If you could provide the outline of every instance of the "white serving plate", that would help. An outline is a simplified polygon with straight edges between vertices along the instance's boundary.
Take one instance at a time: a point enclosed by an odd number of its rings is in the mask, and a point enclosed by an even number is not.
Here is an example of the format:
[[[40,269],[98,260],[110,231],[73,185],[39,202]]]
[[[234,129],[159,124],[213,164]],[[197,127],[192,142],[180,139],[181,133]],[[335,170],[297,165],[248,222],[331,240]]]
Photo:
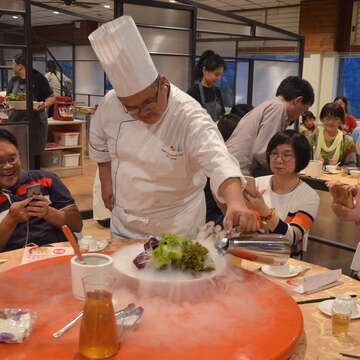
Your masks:
[[[114,267],[120,280],[119,281],[122,285],[133,291],[139,296],[161,296],[175,301],[187,301],[192,299],[205,297],[217,291],[216,278],[224,274],[228,264],[226,256],[222,256],[218,255],[212,243],[208,245],[209,255],[215,262],[215,270],[210,272],[205,272],[193,275],[191,272],[183,272],[179,270],[168,269],[164,270],[157,270],[149,265],[142,269],[138,269],[133,263],[133,259],[144,250],[143,243],[139,243],[122,247],[115,253],[112,256],[114,260]]]

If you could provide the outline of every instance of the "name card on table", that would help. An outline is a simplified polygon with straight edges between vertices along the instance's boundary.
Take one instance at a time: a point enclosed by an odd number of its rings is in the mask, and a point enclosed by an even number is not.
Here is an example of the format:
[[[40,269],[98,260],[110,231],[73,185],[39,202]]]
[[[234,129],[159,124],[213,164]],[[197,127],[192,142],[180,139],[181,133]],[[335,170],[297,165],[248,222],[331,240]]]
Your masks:
[[[291,286],[291,290],[301,294],[310,294],[314,292],[320,291],[340,284],[339,280],[342,273],[341,269],[334,270],[323,272],[302,278],[299,282],[288,280],[287,284]]]
[[[24,251],[22,259],[21,264],[25,264],[31,262],[50,258],[59,256],[68,255],[73,255],[74,253],[72,247],[49,247],[30,246],[24,248]]]

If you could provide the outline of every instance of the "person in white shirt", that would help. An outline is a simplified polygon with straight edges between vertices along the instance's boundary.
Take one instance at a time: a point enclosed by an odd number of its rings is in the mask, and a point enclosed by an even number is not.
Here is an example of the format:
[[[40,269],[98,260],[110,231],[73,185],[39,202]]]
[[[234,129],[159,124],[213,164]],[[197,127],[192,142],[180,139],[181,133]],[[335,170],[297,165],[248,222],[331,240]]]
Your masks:
[[[259,228],[256,218],[246,206],[242,192],[245,182],[236,160],[228,152],[214,122],[198,102],[169,82],[164,75],[159,75],[132,18],[128,16],[123,16],[105,24],[89,35],[90,42],[114,88],[106,96],[92,119],[90,130],[89,149],[90,157],[98,163],[102,196],[106,207],[112,211],[111,230],[113,237],[144,239],[150,234],[157,235],[170,231],[185,235],[194,236],[205,220],[206,207],[203,189],[206,183],[206,176],[210,177],[212,190],[219,200],[227,204],[225,226],[228,232],[237,223],[242,231],[255,231]]]
[[[285,235],[289,240],[292,247],[292,256],[296,256],[301,255],[302,251],[306,251],[306,246],[305,242],[312,223],[316,217],[319,206],[319,197],[315,191],[308,185],[301,180],[298,173],[306,167],[310,159],[311,149],[305,136],[293,130],[285,130],[274,135],[271,139],[268,145],[266,154],[268,163],[273,175],[259,177],[255,178],[257,190],[256,197],[245,194],[249,208],[256,210],[262,219],[266,221],[268,227],[271,232]]]
[[[277,90],[275,98],[268,100],[257,106],[242,118],[230,138],[226,143],[229,152],[236,157],[239,162],[243,175],[261,176],[269,173],[266,157],[266,149],[269,142],[273,135],[280,131],[284,130],[296,119],[312,105],[314,101],[314,93],[311,85],[307,81],[295,76],[289,76],[281,82]]]
[[[56,63],[52,60],[48,60],[46,64],[46,72],[45,76],[49,83],[49,84],[53,91],[55,96],[61,96],[61,74],[57,69]],[[70,78],[68,78],[63,72],[63,88],[68,87],[66,88],[70,89],[72,85],[72,82]]]

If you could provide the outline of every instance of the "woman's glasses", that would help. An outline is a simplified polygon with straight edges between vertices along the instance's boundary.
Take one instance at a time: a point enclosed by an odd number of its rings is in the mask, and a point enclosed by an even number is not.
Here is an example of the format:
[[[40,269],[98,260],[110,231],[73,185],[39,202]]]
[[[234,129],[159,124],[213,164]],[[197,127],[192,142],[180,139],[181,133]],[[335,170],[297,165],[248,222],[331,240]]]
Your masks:
[[[271,151],[269,155],[272,160],[275,160],[279,158],[284,162],[288,162],[294,158],[294,154],[290,153],[278,153],[274,151]]]

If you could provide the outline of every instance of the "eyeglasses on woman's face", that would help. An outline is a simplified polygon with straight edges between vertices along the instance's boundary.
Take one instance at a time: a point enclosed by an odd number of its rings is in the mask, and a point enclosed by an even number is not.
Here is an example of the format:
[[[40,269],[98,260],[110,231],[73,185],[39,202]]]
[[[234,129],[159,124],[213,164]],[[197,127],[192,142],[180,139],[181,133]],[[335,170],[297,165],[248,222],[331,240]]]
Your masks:
[[[277,150],[272,150],[269,155],[271,160],[275,160],[274,161],[279,159],[284,162],[286,163],[294,159],[295,157],[294,153],[290,151],[281,152]]]

